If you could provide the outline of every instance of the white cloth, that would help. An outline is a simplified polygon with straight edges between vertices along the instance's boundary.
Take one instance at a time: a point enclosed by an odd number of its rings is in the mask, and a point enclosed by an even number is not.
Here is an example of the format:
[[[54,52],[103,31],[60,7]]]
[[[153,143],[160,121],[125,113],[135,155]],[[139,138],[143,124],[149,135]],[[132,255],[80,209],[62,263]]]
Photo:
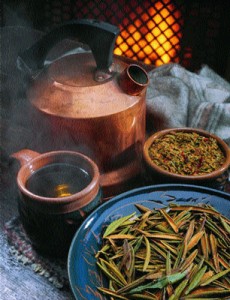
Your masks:
[[[150,81],[147,91],[147,104],[148,120],[150,120],[151,125],[148,126],[150,130],[156,131],[167,128],[178,127],[184,127],[201,128],[219,136],[230,146],[230,84],[222,78],[206,65],[202,67],[198,73],[194,73],[189,71],[177,64],[169,64],[158,67],[148,73]]]

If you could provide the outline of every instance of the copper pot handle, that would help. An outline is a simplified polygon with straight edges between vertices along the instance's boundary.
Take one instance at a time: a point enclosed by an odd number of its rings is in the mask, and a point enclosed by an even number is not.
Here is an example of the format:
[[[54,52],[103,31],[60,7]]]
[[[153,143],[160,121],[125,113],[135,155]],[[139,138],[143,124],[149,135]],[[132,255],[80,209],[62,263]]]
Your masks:
[[[64,39],[71,38],[77,38],[77,40],[88,45],[92,51],[95,59],[98,70],[108,70],[112,63],[114,46],[116,38],[119,32],[119,28],[113,25],[101,21],[85,19],[73,20],[62,24],[44,36],[36,43],[31,47],[22,53],[19,54],[17,61],[18,68],[27,74],[33,76],[43,69],[45,60],[49,50],[50,50],[59,42]]]

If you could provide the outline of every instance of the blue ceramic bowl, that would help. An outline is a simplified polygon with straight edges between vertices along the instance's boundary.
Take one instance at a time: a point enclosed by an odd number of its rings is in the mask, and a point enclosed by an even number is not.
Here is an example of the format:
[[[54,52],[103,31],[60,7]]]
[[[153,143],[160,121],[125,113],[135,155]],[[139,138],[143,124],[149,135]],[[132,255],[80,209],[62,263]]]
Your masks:
[[[107,287],[106,280],[96,265],[95,255],[101,246],[101,233],[105,226],[118,218],[130,214],[135,211],[139,213],[135,206],[138,203],[150,208],[161,208],[167,206],[171,203],[177,203],[181,205],[194,205],[202,203],[208,203],[217,209],[222,214],[229,218],[230,216],[230,194],[225,193],[217,190],[191,185],[166,184],[162,185],[149,186],[137,189],[121,194],[106,202],[88,216],[75,235],[70,248],[68,258],[68,271],[69,279],[72,291],[76,299],[101,300],[108,299],[98,291],[97,287],[102,286]]]

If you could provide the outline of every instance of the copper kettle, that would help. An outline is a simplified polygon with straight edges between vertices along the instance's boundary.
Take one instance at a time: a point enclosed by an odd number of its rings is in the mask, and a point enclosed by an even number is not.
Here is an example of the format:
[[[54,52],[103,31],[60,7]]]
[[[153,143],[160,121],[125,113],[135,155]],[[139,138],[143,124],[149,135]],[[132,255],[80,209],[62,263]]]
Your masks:
[[[60,148],[62,148],[61,142],[63,134],[67,132],[76,146],[75,150],[82,152],[92,158],[98,165],[101,175],[101,184],[105,198],[113,196],[130,188],[141,172],[141,157],[142,149],[145,138],[145,129],[146,107],[145,98],[148,81],[148,75],[145,69],[139,64],[129,63],[113,54],[114,45],[119,32],[117,27],[101,21],[84,19],[73,21],[63,24],[44,36],[38,42],[18,56],[18,66],[30,76],[30,83],[27,93],[28,99],[39,115],[42,123],[42,117],[49,121],[49,125],[53,136],[60,140]],[[48,52],[61,41],[68,38],[75,38],[89,47],[90,51],[77,51],[66,54],[49,63],[45,63]]]

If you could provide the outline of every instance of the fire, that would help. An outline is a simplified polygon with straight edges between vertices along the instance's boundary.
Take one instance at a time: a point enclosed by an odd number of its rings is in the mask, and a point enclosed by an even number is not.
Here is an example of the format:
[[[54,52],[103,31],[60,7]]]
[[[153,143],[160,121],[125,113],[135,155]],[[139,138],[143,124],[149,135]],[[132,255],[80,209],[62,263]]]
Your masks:
[[[140,16],[138,11],[136,16],[132,13],[129,20],[128,19],[124,20],[123,27],[121,28],[121,32],[116,41],[116,47],[113,54],[124,55],[135,60],[140,60],[147,64],[153,64],[157,66],[170,62],[174,58],[174,62],[176,61],[176,57],[180,48],[180,41],[182,36],[181,29],[181,13],[171,2],[171,0],[163,0],[155,2],[148,10],[148,12],[143,12]],[[133,21],[131,25],[131,21]]]

